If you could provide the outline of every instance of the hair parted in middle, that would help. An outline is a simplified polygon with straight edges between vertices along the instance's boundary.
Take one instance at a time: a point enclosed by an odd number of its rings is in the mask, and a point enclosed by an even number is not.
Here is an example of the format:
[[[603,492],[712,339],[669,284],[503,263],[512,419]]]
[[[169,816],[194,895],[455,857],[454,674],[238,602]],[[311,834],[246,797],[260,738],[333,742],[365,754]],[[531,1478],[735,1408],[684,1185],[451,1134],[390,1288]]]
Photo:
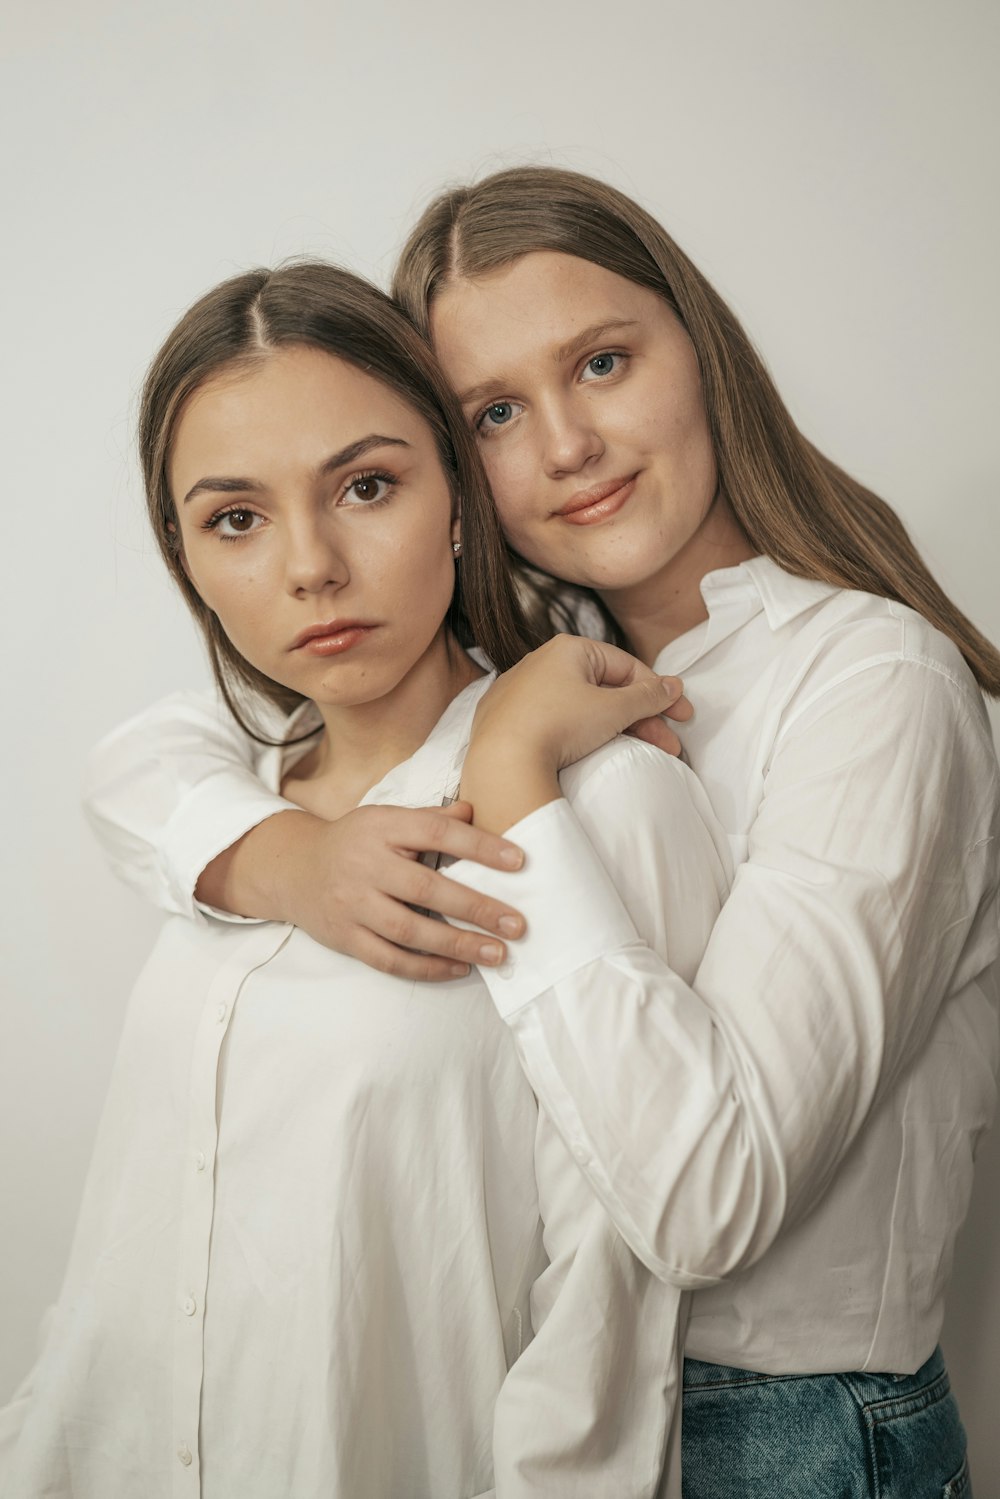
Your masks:
[[[473,436],[426,343],[390,298],[361,277],[322,261],[300,261],[274,269],[256,269],[226,280],[198,300],[169,334],[149,368],[142,391],[139,422],[139,447],[149,516],[162,556],[202,631],[217,684],[233,715],[252,737],[268,742],[246,719],[244,699],[256,692],[288,713],[304,700],[299,694],[261,673],[233,647],[215,614],[204,604],[184,569],[175,505],[167,479],[172,440],[185,403],[202,385],[225,370],[251,366],[278,349],[297,345],[322,350],[381,382],[422,417],[430,427],[452,498],[462,515],[462,558],[446,623],[461,646],[478,645],[501,672],[542,640],[528,624],[522,611],[487,482]]]
[[[797,428],[762,361],[732,310],[662,227],[644,208],[614,187],[583,174],[546,166],[525,166],[502,170],[470,185],[442,192],[430,203],[403,247],[395,273],[392,294],[428,339],[432,303],[451,281],[485,276],[539,250],[585,259],[657,294],[679,318],[695,348],[721,489],[752,546],[793,574],[898,600],[919,612],[958,646],[984,691],[1000,696],[1000,654],[935,581],[893,509],[813,446]],[[597,596],[551,578],[513,555],[537,629],[576,628],[582,598],[599,608],[612,639],[628,644]]]

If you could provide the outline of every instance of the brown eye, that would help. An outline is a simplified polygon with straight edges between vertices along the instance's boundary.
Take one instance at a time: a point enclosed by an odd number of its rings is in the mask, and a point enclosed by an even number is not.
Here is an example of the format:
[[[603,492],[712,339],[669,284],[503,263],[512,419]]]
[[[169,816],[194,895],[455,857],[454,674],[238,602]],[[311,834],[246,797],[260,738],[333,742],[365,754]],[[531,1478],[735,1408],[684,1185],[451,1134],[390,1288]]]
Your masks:
[[[364,474],[350,482],[342,498],[342,503],[359,506],[375,505],[387,499],[397,481],[388,474]]]
[[[208,529],[218,532],[219,536],[225,539],[234,539],[239,536],[249,535],[258,528],[257,524],[262,518],[255,512],[240,507],[219,513],[207,523]]]

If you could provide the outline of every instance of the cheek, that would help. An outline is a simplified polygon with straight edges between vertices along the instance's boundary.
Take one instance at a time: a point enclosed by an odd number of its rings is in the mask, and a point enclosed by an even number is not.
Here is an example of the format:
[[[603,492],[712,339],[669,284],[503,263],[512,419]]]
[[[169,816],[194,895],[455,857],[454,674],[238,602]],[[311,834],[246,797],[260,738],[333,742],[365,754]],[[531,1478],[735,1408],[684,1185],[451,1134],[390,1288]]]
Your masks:
[[[385,608],[400,628],[424,634],[437,628],[447,611],[454,587],[455,570],[449,531],[435,526],[432,532],[418,530],[399,537],[391,550],[381,548],[374,551],[367,566],[359,565],[356,569],[357,578],[374,613]]]
[[[654,389],[650,389],[636,414],[649,443],[657,445],[663,451],[690,465],[702,465],[707,461],[714,464],[714,455],[700,387],[691,376],[682,382],[674,378],[672,398],[664,403],[662,389],[670,389],[671,381],[666,379]]]
[[[188,562],[188,576],[203,602],[217,616],[224,631],[235,644],[253,639],[254,630],[267,616],[267,610],[261,607],[262,576],[259,560],[218,559],[219,566],[212,565],[217,559],[196,558]]]
[[[541,475],[541,467],[533,458],[529,444],[512,434],[509,439],[495,439],[481,443],[480,450],[494,503],[504,531],[516,546],[516,539],[530,522],[535,508],[534,493]]]

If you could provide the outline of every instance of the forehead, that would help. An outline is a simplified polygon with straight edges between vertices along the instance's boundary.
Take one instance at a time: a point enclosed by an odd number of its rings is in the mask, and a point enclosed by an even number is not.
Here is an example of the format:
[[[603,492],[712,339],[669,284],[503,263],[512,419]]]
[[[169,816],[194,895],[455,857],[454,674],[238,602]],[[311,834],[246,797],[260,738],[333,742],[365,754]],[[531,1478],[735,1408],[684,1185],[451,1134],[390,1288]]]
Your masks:
[[[431,334],[434,348],[456,388],[472,381],[484,369],[519,363],[536,356],[550,357],[559,347],[590,326],[637,320],[646,325],[672,316],[668,307],[655,293],[584,258],[540,250],[486,275],[454,281],[436,299],[431,310]]]
[[[272,350],[249,364],[225,367],[203,384],[185,401],[174,429],[170,471],[201,465],[211,456],[215,464],[239,458],[241,467],[266,465],[282,457],[300,456],[306,462],[321,461],[324,455],[374,431],[383,431],[415,443],[433,440],[427,423],[404,399],[378,379],[344,360],[317,348],[297,345]]]

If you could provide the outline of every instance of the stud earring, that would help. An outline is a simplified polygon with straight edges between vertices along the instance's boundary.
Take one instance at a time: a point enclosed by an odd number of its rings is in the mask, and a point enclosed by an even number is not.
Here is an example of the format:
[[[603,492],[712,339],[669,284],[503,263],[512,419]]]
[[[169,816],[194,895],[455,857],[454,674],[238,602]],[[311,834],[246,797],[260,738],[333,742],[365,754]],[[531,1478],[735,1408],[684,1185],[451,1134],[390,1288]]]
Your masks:
[[[461,555],[462,551],[462,541],[453,541],[452,546],[453,554],[457,557]]]

